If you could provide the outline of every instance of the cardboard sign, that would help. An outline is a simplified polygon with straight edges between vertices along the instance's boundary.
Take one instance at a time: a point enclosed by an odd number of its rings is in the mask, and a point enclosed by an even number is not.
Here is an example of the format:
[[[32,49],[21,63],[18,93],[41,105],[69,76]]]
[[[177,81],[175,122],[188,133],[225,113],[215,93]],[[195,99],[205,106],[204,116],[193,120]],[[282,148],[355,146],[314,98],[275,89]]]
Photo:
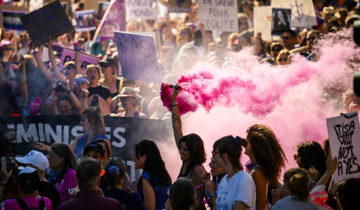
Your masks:
[[[99,2],[98,6],[97,19],[101,20],[104,16],[107,9],[110,5],[110,2]]]
[[[3,28],[7,30],[11,30],[15,31],[24,32],[26,31],[23,25],[22,24],[20,17],[26,14],[28,12],[24,11],[18,11],[6,10],[2,9],[2,24]]]
[[[290,30],[291,26],[291,11],[290,9],[278,8],[272,8],[271,30],[271,34],[274,35],[280,35],[285,31]]]
[[[94,40],[99,41],[111,39],[114,37],[114,31],[125,31],[126,29],[126,20],[125,5],[124,0],[112,0],[111,4],[110,5],[106,11],[104,16],[100,23],[100,24],[97,29],[94,38]]]
[[[354,112],[332,118],[327,119],[327,126],[329,138],[331,152],[333,157],[338,157],[338,165],[337,169],[334,174],[335,183],[346,180],[352,178],[360,178],[360,132],[359,117],[358,112]]]
[[[75,138],[83,133],[83,127],[79,125],[80,121],[80,116],[73,115],[67,116],[29,116],[24,119],[20,117],[16,118],[8,118],[4,119],[7,125],[8,129],[15,133],[16,138],[12,146],[15,151],[16,155],[26,155],[32,148],[32,144],[35,142],[42,142],[46,144],[50,144],[56,142],[60,142],[66,144],[70,144]],[[104,117],[104,119],[106,134],[110,137],[112,153],[113,157],[121,157],[127,162],[127,171],[131,178],[132,183],[136,181],[135,165],[131,158],[133,151],[133,145],[144,139],[152,140],[158,143],[166,140],[172,136],[170,124],[166,121],[165,121],[136,118]]]
[[[169,0],[168,3],[168,12],[181,13],[190,13],[191,11],[191,0]]]
[[[76,29],[76,31],[91,31],[96,29],[95,16],[95,10],[85,10],[81,11],[75,11]]]
[[[205,26],[205,30],[211,30],[225,32],[237,32],[238,28],[237,11],[238,9],[236,0],[199,0],[199,19]]]
[[[307,27],[316,26],[317,24],[314,7],[313,2],[312,0],[285,0],[287,1],[281,0],[272,0],[270,5],[274,8],[286,8],[291,9],[291,26],[294,27],[298,27],[302,28]]]
[[[127,21],[131,20],[150,19],[155,19],[156,17],[155,9],[152,8],[152,0],[125,0],[126,8],[126,19]]]
[[[38,46],[49,41],[49,36],[53,40],[62,35],[69,32],[72,32],[74,29],[68,17],[64,11],[59,1],[55,1],[50,3],[39,9],[25,15],[21,17],[22,24],[23,24],[26,30],[29,34],[33,43]]]
[[[80,65],[82,70],[85,71],[87,65],[89,64],[93,64],[97,65],[99,60],[99,58],[82,52],[80,54]],[[64,48],[62,51],[59,68],[62,69],[63,69],[64,64],[68,61],[75,60],[75,51],[71,49],[68,48]]]
[[[161,75],[158,67],[158,63],[155,46],[154,39],[152,36],[149,36],[132,33],[120,32],[114,32],[114,40],[116,44],[117,48],[123,76],[128,79],[134,80],[138,80],[150,82],[161,82]]]
[[[271,33],[271,24],[272,14],[272,10],[271,6],[261,6],[257,7],[254,7],[254,34],[258,34],[260,31],[262,35],[262,39],[266,41],[270,41],[272,40]]]

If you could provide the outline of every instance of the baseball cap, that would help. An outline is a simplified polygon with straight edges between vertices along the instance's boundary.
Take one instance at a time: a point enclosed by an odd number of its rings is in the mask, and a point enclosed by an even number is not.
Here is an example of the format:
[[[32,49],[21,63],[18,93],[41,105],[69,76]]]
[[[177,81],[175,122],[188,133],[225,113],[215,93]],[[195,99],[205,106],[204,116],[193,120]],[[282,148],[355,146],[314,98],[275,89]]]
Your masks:
[[[31,164],[31,165],[36,167],[43,171],[49,167],[49,163],[48,160],[44,154],[40,152],[35,150],[31,150],[26,156],[19,158],[15,158],[17,162],[21,163],[22,164]]]

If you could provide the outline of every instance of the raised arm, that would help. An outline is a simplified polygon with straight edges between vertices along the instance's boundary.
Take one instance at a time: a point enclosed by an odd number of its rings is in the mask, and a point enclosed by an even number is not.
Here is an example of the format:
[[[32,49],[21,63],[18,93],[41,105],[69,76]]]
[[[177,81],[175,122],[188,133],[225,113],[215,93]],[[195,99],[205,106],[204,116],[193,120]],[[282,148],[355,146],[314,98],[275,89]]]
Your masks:
[[[177,97],[177,96],[179,92],[181,90],[177,88],[173,88],[172,97],[172,125],[175,139],[178,150],[180,147],[179,140],[183,137],[182,124],[178,106]]]
[[[41,58],[43,46],[40,46],[38,49],[38,50],[33,47],[32,50],[31,50],[34,57],[36,61],[38,68],[43,72],[47,79],[50,79],[48,80],[52,81],[52,77],[50,71],[45,65],[43,62],[42,58]]]
[[[23,90],[24,103],[24,107],[26,107],[28,104],[28,89],[26,81],[26,62],[25,58],[21,57],[20,60],[20,64],[21,74],[20,83]],[[11,63],[10,64],[11,66]]]
[[[60,71],[56,62],[53,50],[52,43],[51,39],[49,37],[48,49],[49,49],[48,53],[49,51],[49,56],[51,65],[55,72],[56,76],[59,80],[65,81],[66,79],[66,78]]]

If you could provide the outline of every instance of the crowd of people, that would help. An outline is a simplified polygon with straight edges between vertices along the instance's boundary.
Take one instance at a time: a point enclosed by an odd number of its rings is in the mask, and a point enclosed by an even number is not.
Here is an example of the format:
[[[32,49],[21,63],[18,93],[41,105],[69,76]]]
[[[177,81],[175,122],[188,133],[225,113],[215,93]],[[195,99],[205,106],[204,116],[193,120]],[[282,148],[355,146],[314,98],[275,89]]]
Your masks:
[[[0,56],[0,117],[4,118],[40,115],[81,115],[81,125],[85,133],[77,137],[68,145],[61,143],[46,144],[35,142],[31,151],[25,157],[2,157],[1,170],[0,197],[1,209],[144,209],[148,210],[169,209],[175,210],[220,209],[342,209],[347,210],[358,209],[357,197],[360,193],[360,179],[351,179],[335,184],[332,177],[337,167],[337,159],[332,157],[327,139],[322,146],[315,141],[300,142],[294,155],[298,168],[289,169],[280,177],[288,158],[285,154],[273,130],[268,125],[256,124],[248,127],[246,138],[225,136],[214,142],[210,159],[210,173],[203,167],[209,155],[205,152],[203,139],[196,133],[184,135],[178,106],[177,96],[181,89],[173,88],[171,113],[163,106],[160,97],[160,84],[135,81],[123,77],[114,40],[94,40],[94,31],[68,33],[37,47],[33,46],[28,34],[1,29]],[[254,34],[254,7],[271,4],[270,0],[249,0],[238,3],[238,32],[224,32],[217,37],[213,31],[205,30],[204,24],[198,21],[198,1],[192,3],[191,12],[182,16],[168,14],[156,21],[146,20],[127,20],[127,32],[154,32],[161,74],[164,82],[175,84],[181,75],[199,62],[206,62],[219,69],[234,65],[232,56],[245,48],[251,49],[252,54],[258,57],[259,63],[268,63],[272,65],[289,65],[293,55],[300,54],[310,62],[316,62],[319,55],[313,48],[325,34],[352,28],[356,20],[360,20],[360,6],[358,1],[313,0],[318,26],[306,28],[290,28],[283,31],[278,41],[263,41],[261,33]],[[113,157],[109,137],[105,134],[104,115],[116,117],[146,118],[171,121],[176,145],[182,162],[176,182],[170,177],[162,157],[162,152],[154,141],[143,140],[134,145],[132,156],[136,169],[143,171],[135,187],[131,185],[124,160],[120,157]],[[360,100],[352,90],[337,90],[341,96],[341,105],[345,111],[359,110]],[[61,55],[54,50],[55,45],[75,50],[75,60],[59,65]],[[83,69],[80,62],[80,53],[101,57],[97,65],[89,64]],[[83,1],[75,1],[72,9],[79,11],[84,9]],[[243,153],[249,157],[249,162],[243,165],[239,162]],[[1,137],[6,138],[5,131],[1,130]],[[168,1],[157,2],[166,6]]]

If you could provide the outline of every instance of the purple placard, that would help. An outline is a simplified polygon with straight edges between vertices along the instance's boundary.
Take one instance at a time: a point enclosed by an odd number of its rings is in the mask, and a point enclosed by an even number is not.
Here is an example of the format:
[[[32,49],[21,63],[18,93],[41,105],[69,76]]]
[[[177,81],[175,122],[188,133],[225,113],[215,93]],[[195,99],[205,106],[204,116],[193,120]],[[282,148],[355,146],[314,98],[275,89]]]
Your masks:
[[[89,64],[93,64],[97,65],[99,60],[99,58],[85,53],[80,53],[80,65],[82,70],[85,71],[87,65]],[[65,63],[66,62],[71,60],[75,60],[75,51],[71,49],[67,48],[64,48],[62,52],[60,66],[58,67],[62,70]]]

